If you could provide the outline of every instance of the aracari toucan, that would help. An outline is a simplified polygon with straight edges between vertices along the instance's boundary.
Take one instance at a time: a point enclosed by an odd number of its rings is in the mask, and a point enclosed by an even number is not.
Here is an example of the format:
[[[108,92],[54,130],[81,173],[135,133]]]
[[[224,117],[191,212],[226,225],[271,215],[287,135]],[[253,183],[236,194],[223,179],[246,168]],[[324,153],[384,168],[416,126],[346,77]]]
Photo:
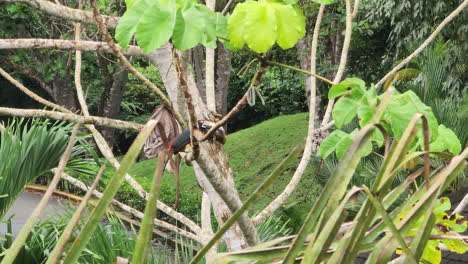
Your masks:
[[[169,144],[169,149],[175,154],[179,153],[184,151],[186,146],[191,143],[190,142],[190,130],[185,130]],[[198,121],[198,127],[201,132],[206,133],[213,125],[211,122],[207,121]],[[224,139],[225,132],[223,128],[224,127],[221,127],[217,129],[216,134],[221,134]]]

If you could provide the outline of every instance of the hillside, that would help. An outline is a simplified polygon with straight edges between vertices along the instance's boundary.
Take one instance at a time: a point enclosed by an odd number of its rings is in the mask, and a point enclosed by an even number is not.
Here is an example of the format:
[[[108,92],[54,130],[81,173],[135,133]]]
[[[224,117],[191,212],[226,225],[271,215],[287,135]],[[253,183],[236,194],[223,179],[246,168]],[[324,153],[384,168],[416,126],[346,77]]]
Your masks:
[[[307,132],[306,112],[292,115],[281,116],[267,121],[247,129],[228,135],[225,146],[235,177],[235,181],[242,198],[245,199],[258,185],[296,145],[305,142],[304,138]],[[296,219],[311,206],[311,201],[319,189],[319,184],[314,183],[313,169],[319,165],[313,158],[298,189],[288,201],[279,213],[289,218]],[[198,215],[201,197],[201,192],[196,182],[192,168],[183,165],[181,171],[181,188],[180,211],[193,217]],[[267,194],[258,201],[251,212],[259,211],[265,206],[278,194],[282,191],[289,181],[299,161],[288,169],[270,189]],[[130,173],[147,189],[149,189],[150,179],[154,173],[156,160],[145,160],[134,165]],[[171,205],[175,198],[175,184],[174,175],[165,172],[161,187],[161,199]],[[121,193],[119,197],[131,203],[135,197],[128,194]],[[129,190],[128,186],[124,189]]]

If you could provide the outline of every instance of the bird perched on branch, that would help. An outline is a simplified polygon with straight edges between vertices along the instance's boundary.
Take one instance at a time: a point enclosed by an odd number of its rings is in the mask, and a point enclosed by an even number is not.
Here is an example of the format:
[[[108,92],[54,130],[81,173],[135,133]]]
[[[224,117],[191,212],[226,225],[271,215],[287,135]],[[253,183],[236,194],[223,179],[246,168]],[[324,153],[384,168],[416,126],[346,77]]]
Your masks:
[[[177,137],[171,142],[169,146],[171,151],[175,154],[179,153],[184,151],[186,146],[190,144],[190,130],[185,130]],[[213,122],[202,120],[204,121],[198,121],[198,128],[202,133],[206,133],[210,128],[214,126]],[[215,137],[215,139],[223,144],[225,143],[225,132],[224,128],[221,127],[216,130]]]
[[[173,208],[177,208],[178,204],[180,191],[179,186],[179,170],[181,158],[178,154],[185,151],[186,146],[191,143],[191,139],[190,130],[186,130],[179,134],[179,126],[173,114],[164,104],[156,108],[151,115],[151,119],[157,121],[157,125],[148,137],[144,146],[144,153],[147,158],[155,158],[162,151],[166,151],[167,155],[163,166],[169,161],[169,168],[174,174],[176,178],[176,200]],[[198,130],[205,134],[215,124],[209,121],[201,120],[197,122],[198,124]],[[221,127],[215,131],[213,138],[222,143],[223,145],[225,142],[225,130]]]

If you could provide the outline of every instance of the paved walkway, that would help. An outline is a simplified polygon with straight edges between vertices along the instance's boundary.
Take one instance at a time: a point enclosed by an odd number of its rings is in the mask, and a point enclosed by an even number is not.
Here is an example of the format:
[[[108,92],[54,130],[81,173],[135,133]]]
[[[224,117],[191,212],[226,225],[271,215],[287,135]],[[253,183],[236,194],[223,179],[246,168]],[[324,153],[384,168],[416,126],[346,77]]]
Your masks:
[[[7,221],[13,214],[12,223],[12,227],[13,235],[16,236],[36,207],[41,199],[42,195],[34,192],[24,191],[16,200],[10,208],[6,214],[2,221]],[[50,199],[47,206],[42,213],[40,217],[45,217],[49,216],[58,212],[63,212],[67,206],[64,201],[58,201],[54,199]],[[2,222],[0,225],[0,236],[4,236],[7,231],[7,224]]]

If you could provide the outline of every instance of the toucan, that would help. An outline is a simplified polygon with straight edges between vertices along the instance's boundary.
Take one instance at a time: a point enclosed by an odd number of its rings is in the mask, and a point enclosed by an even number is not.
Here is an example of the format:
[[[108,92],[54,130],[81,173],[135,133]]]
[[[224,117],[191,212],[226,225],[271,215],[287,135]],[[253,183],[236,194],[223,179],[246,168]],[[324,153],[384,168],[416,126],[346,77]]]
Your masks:
[[[190,130],[184,130],[180,135],[171,141],[169,145],[169,149],[175,154],[179,153],[184,151],[186,146],[191,143],[190,142]],[[213,125],[211,122],[205,121],[198,121],[198,127],[201,132],[206,133]],[[217,129],[216,134],[222,134],[223,138],[225,134],[225,130],[221,127]]]

